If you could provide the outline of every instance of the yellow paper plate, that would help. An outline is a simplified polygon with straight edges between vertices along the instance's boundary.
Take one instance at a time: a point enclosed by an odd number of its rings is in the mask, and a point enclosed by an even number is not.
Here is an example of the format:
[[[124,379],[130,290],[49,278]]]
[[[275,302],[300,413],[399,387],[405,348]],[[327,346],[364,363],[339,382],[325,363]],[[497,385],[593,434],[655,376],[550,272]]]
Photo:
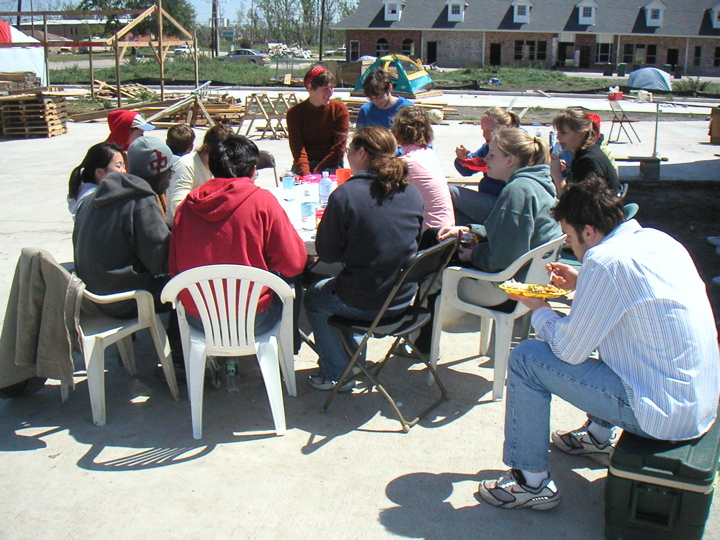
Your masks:
[[[558,288],[552,285],[522,284],[524,283],[504,283],[498,286],[507,293],[528,297],[545,299],[562,297],[570,292],[570,291]],[[531,290],[536,287],[542,290]]]

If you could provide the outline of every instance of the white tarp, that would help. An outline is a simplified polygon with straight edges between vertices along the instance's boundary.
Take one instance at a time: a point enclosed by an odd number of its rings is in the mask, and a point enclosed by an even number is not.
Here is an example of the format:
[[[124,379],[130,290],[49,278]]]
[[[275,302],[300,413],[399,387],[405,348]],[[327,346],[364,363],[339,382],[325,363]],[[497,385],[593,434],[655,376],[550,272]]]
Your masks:
[[[6,47],[0,48],[0,72],[34,72],[41,80],[41,86],[47,86],[45,67],[45,52],[43,47],[26,47],[18,46],[16,47]],[[0,30],[0,36],[10,36],[9,42],[18,44],[27,43],[40,43],[37,39],[27,35],[15,28],[0,20],[0,25],[4,26]]]
[[[630,73],[628,80],[628,86],[632,88],[638,88],[648,90],[663,90],[672,91],[672,83],[668,73],[660,69],[648,67],[639,69]]]

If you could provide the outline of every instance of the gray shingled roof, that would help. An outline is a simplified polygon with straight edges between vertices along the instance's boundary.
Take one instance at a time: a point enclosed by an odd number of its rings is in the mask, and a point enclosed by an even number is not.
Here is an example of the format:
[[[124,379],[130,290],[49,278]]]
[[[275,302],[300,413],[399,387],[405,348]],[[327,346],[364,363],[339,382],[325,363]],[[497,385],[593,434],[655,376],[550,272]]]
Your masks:
[[[619,35],[637,34],[666,36],[720,36],[720,29],[712,29],[709,10],[718,5],[718,0],[663,0],[667,8],[663,15],[663,26],[658,28],[646,26],[644,7],[652,0],[597,0],[595,26],[578,25],[577,0],[532,0],[533,6],[530,11],[530,22],[526,24],[513,23],[513,7],[510,0],[468,0],[463,22],[448,22],[447,12],[448,8],[444,0],[406,0],[400,21],[387,23],[384,19],[384,4],[377,0],[360,0],[357,11],[335,24],[333,28],[343,30],[379,29],[410,30],[507,31],[548,32],[584,32]]]

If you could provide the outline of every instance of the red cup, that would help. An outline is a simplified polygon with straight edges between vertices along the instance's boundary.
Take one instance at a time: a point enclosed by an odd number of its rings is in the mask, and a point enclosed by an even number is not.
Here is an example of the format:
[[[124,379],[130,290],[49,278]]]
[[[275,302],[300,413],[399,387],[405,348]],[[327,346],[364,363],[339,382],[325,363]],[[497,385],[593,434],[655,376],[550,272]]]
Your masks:
[[[324,214],[325,208],[320,207],[315,209],[316,227],[319,226],[320,223]]]
[[[338,168],[335,172],[337,184],[339,186],[349,179],[351,176],[351,169],[347,168]]]

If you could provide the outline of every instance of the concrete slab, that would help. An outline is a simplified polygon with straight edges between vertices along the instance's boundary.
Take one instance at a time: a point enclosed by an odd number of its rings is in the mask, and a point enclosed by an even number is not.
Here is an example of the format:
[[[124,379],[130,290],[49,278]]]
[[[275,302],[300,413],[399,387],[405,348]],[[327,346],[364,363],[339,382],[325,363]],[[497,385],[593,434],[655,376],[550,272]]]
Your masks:
[[[180,403],[173,402],[165,383],[155,376],[147,335],[136,341],[139,376],[127,378],[113,349],[106,360],[107,426],[93,426],[83,371],[77,372],[77,387],[66,404],[61,404],[59,386],[49,385],[31,398],[0,402],[0,452],[2,456],[0,507],[1,538],[35,538],[39,532],[51,538],[102,537],[196,538],[200,537],[379,538],[397,536],[417,538],[602,538],[604,522],[602,510],[606,470],[585,459],[550,452],[551,471],[567,500],[549,513],[522,511],[509,514],[475,501],[477,483],[505,468],[501,461],[504,402],[491,402],[492,363],[477,356],[479,324],[473,317],[462,317],[447,325],[442,339],[440,371],[452,398],[407,434],[402,434],[385,401],[374,391],[339,396],[326,415],[318,412],[326,395],[312,390],[304,379],[317,360],[306,345],[296,358],[298,397],[285,399],[289,432],[283,437],[273,436],[271,415],[257,366],[248,360],[241,364],[242,392],[236,395],[213,389],[205,391],[204,440],[194,441],[191,436],[189,402],[184,388]],[[67,178],[91,145],[107,137],[106,124],[70,124],[68,134],[50,139],[0,141],[0,181],[5,191],[0,203],[0,312],[3,316],[9,287],[21,246],[38,246],[49,250],[60,262],[72,259],[72,221],[65,205]],[[662,125],[660,154],[666,153],[681,175],[699,156],[710,162],[713,149],[702,145],[704,121]],[[393,395],[410,414],[435,395],[422,374],[406,361],[398,361],[384,371]],[[449,175],[456,144],[480,144],[479,127],[452,122],[436,128],[436,147]],[[553,407],[552,428],[572,428],[584,422],[582,413],[557,399]],[[258,142],[259,146],[275,154],[280,170],[291,160],[286,140]],[[720,538],[720,515],[714,506],[705,537]],[[645,140],[651,127],[640,124],[642,145],[627,147],[632,155],[650,152]],[[368,357],[378,358],[387,342],[373,343]],[[273,186],[272,172],[261,171],[260,185]],[[147,135],[164,139],[165,131],[157,130]]]

